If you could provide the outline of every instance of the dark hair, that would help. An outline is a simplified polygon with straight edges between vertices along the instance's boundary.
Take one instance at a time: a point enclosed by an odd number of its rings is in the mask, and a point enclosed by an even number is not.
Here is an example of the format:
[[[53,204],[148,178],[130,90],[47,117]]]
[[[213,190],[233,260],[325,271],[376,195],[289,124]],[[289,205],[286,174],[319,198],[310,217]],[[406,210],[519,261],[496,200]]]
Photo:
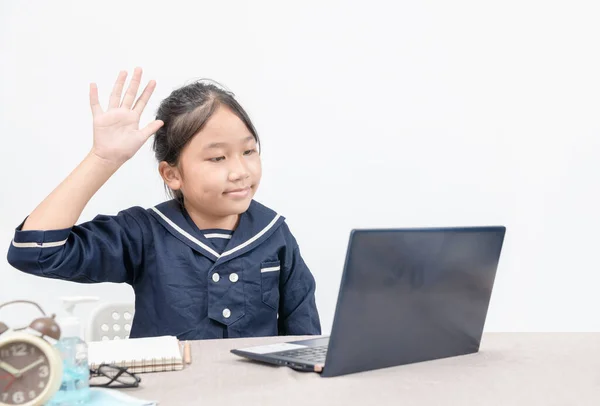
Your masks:
[[[204,126],[219,106],[226,106],[237,116],[241,119],[261,147],[258,134],[248,115],[242,107],[236,100],[233,93],[224,89],[221,85],[213,81],[200,80],[175,90],[161,102],[156,115],[156,120],[162,120],[165,124],[155,133],[153,147],[156,159],[160,162],[164,161],[173,166],[178,165],[181,151]],[[180,190],[174,191],[168,188],[169,195],[183,203],[183,196]]]

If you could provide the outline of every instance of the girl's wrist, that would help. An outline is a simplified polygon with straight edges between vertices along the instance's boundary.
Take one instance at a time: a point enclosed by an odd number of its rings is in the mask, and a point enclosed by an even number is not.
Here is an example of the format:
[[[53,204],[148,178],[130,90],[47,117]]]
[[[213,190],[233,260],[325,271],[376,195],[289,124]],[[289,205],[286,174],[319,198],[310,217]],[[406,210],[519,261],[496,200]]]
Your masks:
[[[85,159],[85,160],[90,162],[93,166],[98,168],[104,171],[108,171],[115,172],[126,162],[124,161],[122,162],[114,161],[104,158],[95,153],[96,152],[92,149],[88,154]]]

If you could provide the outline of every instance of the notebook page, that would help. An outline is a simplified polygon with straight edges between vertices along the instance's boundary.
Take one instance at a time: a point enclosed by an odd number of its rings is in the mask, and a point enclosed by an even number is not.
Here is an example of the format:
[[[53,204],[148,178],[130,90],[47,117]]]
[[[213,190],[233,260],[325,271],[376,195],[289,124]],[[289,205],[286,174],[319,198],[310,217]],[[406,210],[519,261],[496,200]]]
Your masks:
[[[176,363],[182,363],[182,356],[178,339],[174,336],[163,336],[159,337],[137,338],[131,339],[88,342],[88,356],[90,365],[98,365],[102,363],[138,363],[145,360],[168,360],[167,363],[174,359]]]

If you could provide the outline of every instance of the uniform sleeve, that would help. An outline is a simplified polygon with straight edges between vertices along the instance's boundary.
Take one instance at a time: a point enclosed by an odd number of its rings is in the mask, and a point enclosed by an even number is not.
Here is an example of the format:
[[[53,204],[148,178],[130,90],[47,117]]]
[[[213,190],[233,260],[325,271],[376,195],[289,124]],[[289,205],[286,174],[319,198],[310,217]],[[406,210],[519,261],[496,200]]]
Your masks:
[[[132,284],[142,263],[144,251],[143,230],[138,221],[134,218],[129,209],[114,216],[99,215],[91,221],[67,229],[43,231],[30,230],[22,231],[22,223],[16,230],[8,252],[8,262],[17,269],[33,275],[84,283],[114,282],[119,283],[124,282]]]
[[[283,277],[282,284],[280,288],[281,296],[279,318],[279,335],[321,335],[321,329],[320,321],[315,299],[315,292],[316,286],[315,279],[301,256],[299,247],[295,244],[295,248],[286,253],[283,269]]]

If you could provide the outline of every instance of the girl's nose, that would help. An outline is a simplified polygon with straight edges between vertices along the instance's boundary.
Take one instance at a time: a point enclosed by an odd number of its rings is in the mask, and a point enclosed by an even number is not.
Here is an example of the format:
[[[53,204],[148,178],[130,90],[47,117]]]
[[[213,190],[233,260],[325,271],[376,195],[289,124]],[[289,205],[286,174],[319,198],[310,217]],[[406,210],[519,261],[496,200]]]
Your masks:
[[[236,160],[236,162],[232,164],[232,167],[230,168],[229,179],[231,181],[236,181],[245,179],[249,177],[250,175],[247,166],[240,160]]]

